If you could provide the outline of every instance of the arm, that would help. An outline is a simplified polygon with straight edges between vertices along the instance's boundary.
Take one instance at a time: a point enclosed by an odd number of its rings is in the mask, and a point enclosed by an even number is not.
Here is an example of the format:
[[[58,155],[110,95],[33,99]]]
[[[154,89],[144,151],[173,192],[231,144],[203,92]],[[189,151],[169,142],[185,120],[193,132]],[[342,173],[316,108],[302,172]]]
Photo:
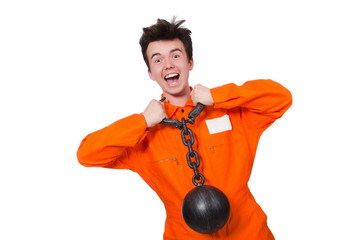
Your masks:
[[[78,160],[83,166],[92,167],[126,168],[130,169],[133,167],[129,157],[133,152],[132,150],[134,146],[143,140],[147,133],[147,129],[154,126],[167,116],[164,109],[163,103],[156,100],[151,100],[151,101],[145,110],[142,114],[135,114],[117,121],[109,126],[90,134],[83,139],[77,153]]]
[[[219,108],[224,108],[229,109],[239,107],[246,109],[254,113],[266,116],[275,119],[280,118],[292,104],[292,96],[290,92],[280,84],[271,80],[256,80],[252,81],[249,81],[240,86],[233,84],[228,84],[217,88],[211,89],[211,94],[214,101],[214,107]]]
[[[134,146],[143,139],[147,132],[146,129],[147,129],[145,119],[141,114],[135,114],[128,117],[121,119],[102,129],[88,135],[84,138],[79,147],[77,154],[79,163],[87,167],[104,167],[127,168],[131,168],[127,153],[126,154],[126,149]]]
[[[292,104],[292,96],[290,92],[280,84],[271,80],[255,80],[253,81],[249,81],[240,86],[233,84],[227,84],[210,90],[210,95],[213,100],[212,105],[216,108],[232,109],[238,107],[242,109],[241,113],[245,123],[251,128],[264,130],[274,122],[274,121],[282,116]]]

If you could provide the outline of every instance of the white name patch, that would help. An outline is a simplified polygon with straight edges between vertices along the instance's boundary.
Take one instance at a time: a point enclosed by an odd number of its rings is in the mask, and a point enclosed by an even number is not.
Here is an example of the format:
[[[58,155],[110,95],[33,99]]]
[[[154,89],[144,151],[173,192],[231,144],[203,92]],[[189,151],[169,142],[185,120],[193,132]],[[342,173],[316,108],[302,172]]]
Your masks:
[[[208,128],[210,134],[213,134],[222,132],[230,130],[232,130],[232,128],[230,120],[228,115],[221,116],[223,117],[207,120],[206,119],[206,124]]]

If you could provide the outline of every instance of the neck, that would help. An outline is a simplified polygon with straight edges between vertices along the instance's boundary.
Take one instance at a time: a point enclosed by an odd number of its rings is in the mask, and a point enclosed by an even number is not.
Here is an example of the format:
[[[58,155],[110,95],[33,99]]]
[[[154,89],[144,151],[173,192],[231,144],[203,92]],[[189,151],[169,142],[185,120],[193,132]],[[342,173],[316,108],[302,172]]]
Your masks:
[[[191,89],[189,88],[188,87],[185,91],[177,95],[173,95],[166,93],[163,94],[166,99],[167,102],[172,105],[177,106],[183,107],[189,99],[191,95]]]

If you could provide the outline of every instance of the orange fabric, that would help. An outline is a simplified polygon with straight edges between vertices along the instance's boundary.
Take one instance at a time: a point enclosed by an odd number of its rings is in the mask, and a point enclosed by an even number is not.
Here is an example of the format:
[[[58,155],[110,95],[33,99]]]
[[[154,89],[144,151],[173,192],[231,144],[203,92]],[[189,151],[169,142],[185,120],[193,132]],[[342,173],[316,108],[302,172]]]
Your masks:
[[[275,238],[267,226],[267,219],[265,213],[255,201],[247,186],[249,180],[259,139],[262,133],[291,106],[292,100],[290,92],[279,84],[271,80],[256,80],[247,82],[241,86],[229,84],[210,90],[215,103],[213,107],[208,105],[196,120],[195,125],[188,125],[193,131],[195,138],[195,143],[193,147],[199,154],[201,163],[199,170],[206,178],[205,184],[215,186],[224,192],[230,201],[231,215],[226,225],[216,233],[206,235],[197,233],[192,230],[184,223],[181,212],[181,207],[184,196],[194,187],[192,183],[193,171],[187,166],[186,155],[188,148],[183,145],[179,129],[159,125],[147,130],[145,120],[142,114],[131,115],[85,137],[80,146],[78,153],[79,162],[85,166],[103,167],[121,169],[129,169],[138,173],[158,195],[165,205],[167,217],[165,225],[164,240],[190,240],[217,239],[238,240],[242,239],[255,240],[271,240]],[[227,115],[229,116],[232,130],[210,134],[208,127],[205,120],[215,119]],[[184,107],[178,107],[165,103],[165,108],[168,118],[187,119],[188,114],[194,107],[190,99]]]

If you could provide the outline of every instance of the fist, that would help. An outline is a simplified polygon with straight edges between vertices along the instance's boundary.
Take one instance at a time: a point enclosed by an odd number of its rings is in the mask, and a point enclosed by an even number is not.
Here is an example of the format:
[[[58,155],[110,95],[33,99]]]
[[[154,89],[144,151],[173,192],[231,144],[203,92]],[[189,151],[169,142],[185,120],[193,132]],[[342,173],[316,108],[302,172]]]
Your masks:
[[[191,98],[194,104],[201,103],[208,106],[212,106],[214,103],[211,93],[210,89],[202,85],[198,84],[196,85],[195,85],[191,93]]]
[[[165,118],[167,117],[164,107],[164,104],[161,102],[154,99],[152,100],[151,100],[149,104],[143,113],[143,117],[144,116],[146,121],[147,127],[148,128],[152,127],[159,123]]]

